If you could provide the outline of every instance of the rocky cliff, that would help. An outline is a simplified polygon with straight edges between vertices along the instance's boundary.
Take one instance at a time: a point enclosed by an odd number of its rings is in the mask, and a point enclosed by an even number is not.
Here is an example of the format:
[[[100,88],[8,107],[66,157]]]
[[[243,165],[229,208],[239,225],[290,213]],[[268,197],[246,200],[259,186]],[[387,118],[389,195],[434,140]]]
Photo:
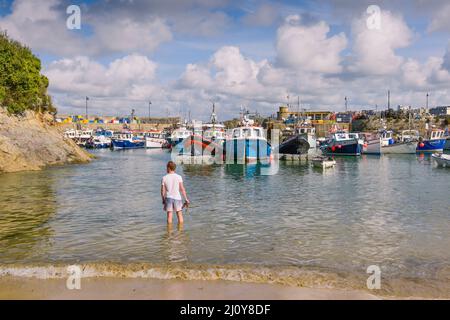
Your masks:
[[[10,115],[2,108],[0,108],[0,173],[30,170],[38,170],[50,165],[58,165],[72,163],[82,163],[90,161],[91,157],[89,153],[78,147],[74,142],[69,139],[64,138],[62,132],[52,125],[52,117],[48,114],[44,114],[32,111],[27,111],[22,115]]]

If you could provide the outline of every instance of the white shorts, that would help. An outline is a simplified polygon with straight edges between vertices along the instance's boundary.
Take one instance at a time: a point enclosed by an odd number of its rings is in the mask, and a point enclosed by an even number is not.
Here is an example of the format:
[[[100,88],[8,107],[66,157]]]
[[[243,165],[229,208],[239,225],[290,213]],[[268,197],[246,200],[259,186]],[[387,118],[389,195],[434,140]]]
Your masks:
[[[182,200],[178,200],[170,198],[166,198],[164,207],[164,211],[170,212],[174,211],[179,212],[177,211],[182,211],[182,208],[183,204]]]

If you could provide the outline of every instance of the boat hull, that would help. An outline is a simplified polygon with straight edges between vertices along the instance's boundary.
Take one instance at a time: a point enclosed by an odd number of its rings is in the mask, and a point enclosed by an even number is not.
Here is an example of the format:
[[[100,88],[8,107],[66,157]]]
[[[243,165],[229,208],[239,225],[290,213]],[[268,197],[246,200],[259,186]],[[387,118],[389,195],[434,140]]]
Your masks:
[[[425,140],[421,142],[420,141],[417,145],[416,151],[425,153],[430,152],[442,152],[446,143],[446,139],[437,139],[435,140]],[[421,145],[422,142],[422,147]]]
[[[361,155],[362,150],[362,146],[358,141],[354,140],[355,141],[335,141],[334,140],[332,144],[326,146],[322,149],[325,154],[330,155],[354,156],[358,156]]]
[[[450,155],[440,154],[433,154],[432,157],[434,159],[438,166],[450,168]]]
[[[239,138],[235,139],[226,140],[225,145],[225,153],[227,161],[240,162],[249,162],[266,161],[270,159],[271,153],[271,147],[267,140],[263,139],[251,139],[253,138],[246,139]]]
[[[381,140],[379,139],[374,139],[376,140],[371,140],[367,141],[365,146],[363,146],[363,150],[362,152],[363,154],[367,154],[380,155],[382,151],[381,150]]]
[[[279,153],[282,154],[291,154],[295,155],[300,154],[307,154],[310,148],[310,145],[307,140],[300,136],[301,135],[296,135],[294,136],[289,138],[280,144],[279,148]]]
[[[382,155],[383,154],[415,154],[416,152],[417,143],[415,142],[406,142],[404,143],[395,143],[388,146],[385,146],[381,148]]]
[[[164,139],[153,138],[149,138],[147,137],[145,141],[145,147],[148,148],[164,148],[167,146],[168,142]]]
[[[143,148],[145,147],[145,143],[144,141],[140,141],[120,140],[112,140],[112,148],[115,149],[136,149]]]

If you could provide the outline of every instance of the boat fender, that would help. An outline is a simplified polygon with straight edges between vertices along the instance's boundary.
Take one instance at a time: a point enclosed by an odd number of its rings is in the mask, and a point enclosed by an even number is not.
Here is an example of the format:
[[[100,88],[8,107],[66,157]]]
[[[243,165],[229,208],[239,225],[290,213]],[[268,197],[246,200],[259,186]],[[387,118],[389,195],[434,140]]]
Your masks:
[[[334,152],[336,149],[336,147],[334,146],[331,147],[332,152]]]
[[[419,142],[419,147],[422,148],[426,145],[422,142],[420,144]]]

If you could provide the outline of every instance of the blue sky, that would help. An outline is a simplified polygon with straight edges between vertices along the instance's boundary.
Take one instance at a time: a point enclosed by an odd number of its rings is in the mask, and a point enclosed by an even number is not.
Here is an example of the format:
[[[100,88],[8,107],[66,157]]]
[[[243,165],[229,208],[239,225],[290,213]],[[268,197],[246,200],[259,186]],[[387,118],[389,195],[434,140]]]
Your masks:
[[[241,105],[269,114],[275,112],[276,106],[287,102],[287,97],[301,96],[305,109],[339,110],[343,108],[343,97],[350,94],[354,109],[384,104],[386,89],[392,89],[396,103],[419,106],[425,92],[431,92],[434,104],[450,104],[448,55],[450,28],[450,2],[437,0],[425,2],[418,0],[378,1],[382,28],[378,31],[366,30],[367,8],[373,1],[330,0],[306,1],[231,1],[225,0],[115,1],[97,0],[72,2],[64,0],[0,0],[0,28],[7,29],[9,35],[28,45],[43,61],[43,71],[50,79],[50,92],[61,112],[76,112],[82,108],[84,96],[90,95],[100,114],[128,113],[128,106],[136,101],[154,101],[156,114],[169,112],[173,114],[190,111],[198,117],[207,117],[212,99],[217,102],[220,117],[235,116]],[[65,24],[67,17],[65,10],[70,3],[80,5],[82,26],[81,30],[67,30]]]

